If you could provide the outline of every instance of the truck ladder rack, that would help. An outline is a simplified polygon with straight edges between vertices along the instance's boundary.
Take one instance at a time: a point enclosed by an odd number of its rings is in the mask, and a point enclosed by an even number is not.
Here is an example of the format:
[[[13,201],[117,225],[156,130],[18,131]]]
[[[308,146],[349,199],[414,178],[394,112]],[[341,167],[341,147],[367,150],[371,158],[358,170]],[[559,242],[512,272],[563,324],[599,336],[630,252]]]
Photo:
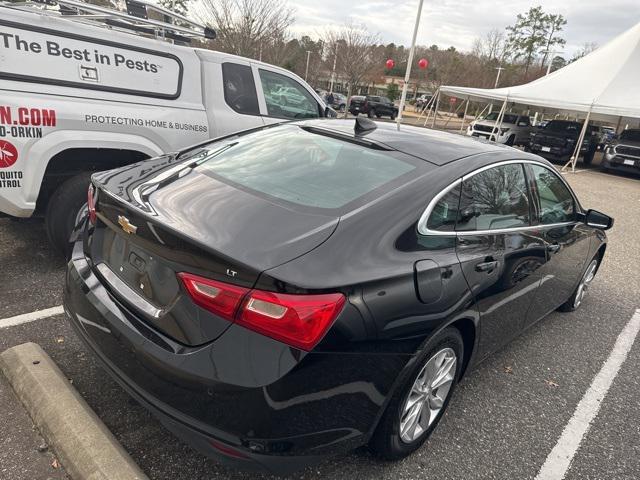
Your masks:
[[[127,12],[112,9],[90,4],[76,0],[28,0],[16,1],[0,0],[0,5],[27,11],[36,8],[41,13],[59,14],[59,18],[63,18],[99,26],[152,36],[158,39],[168,39],[180,42],[188,43],[193,39],[215,39],[216,35],[214,30],[145,0],[126,0]],[[162,18],[162,20],[149,18],[149,14]],[[57,12],[49,7],[58,7]]]

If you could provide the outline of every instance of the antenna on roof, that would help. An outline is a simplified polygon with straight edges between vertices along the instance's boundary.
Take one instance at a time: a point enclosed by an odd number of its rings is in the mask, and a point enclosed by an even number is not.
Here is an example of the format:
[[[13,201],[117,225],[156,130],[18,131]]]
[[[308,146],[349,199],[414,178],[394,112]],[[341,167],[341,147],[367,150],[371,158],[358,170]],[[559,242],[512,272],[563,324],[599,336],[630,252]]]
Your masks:
[[[376,123],[366,118],[362,117],[356,117],[354,126],[354,130],[356,135],[365,135],[370,132],[376,129],[377,127]]]
[[[168,10],[147,0],[126,0],[127,12],[103,7],[76,0],[28,0],[16,2],[0,0],[0,5],[25,10],[40,6],[39,12],[54,14],[60,13],[61,18],[85,22],[100,26],[113,27],[119,29],[152,36],[159,39],[170,39],[187,43],[196,38],[215,39],[216,34],[213,29],[197,23],[181,15]],[[151,12],[163,20],[157,20],[148,17]],[[47,7],[54,7],[58,6],[58,11],[47,10]]]

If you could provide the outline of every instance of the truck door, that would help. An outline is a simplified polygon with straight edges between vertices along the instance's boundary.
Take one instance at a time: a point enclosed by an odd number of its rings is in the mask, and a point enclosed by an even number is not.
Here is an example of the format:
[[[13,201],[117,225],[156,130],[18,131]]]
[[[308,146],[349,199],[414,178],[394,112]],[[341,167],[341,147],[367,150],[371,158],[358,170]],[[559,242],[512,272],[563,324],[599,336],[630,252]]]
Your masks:
[[[304,85],[293,78],[284,74],[270,70],[261,65],[254,65],[254,71],[261,108],[264,115],[264,122],[268,124],[297,119],[320,118],[323,108],[315,97]]]
[[[212,137],[219,136],[264,125],[260,110],[253,72],[249,63],[235,60],[221,63],[204,62],[204,89],[205,103],[210,124]]]

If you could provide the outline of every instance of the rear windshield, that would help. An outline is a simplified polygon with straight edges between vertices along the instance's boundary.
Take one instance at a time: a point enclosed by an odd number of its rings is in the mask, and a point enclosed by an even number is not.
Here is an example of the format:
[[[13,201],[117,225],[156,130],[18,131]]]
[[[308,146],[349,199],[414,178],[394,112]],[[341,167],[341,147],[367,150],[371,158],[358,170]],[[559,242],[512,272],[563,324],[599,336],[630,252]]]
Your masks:
[[[544,128],[551,131],[564,132],[576,132],[582,129],[582,125],[576,122],[558,121],[550,121]]]
[[[284,125],[238,137],[225,143],[219,142],[214,143],[190,156],[199,161],[198,171],[240,188],[298,205],[323,209],[336,209],[341,208],[372,192],[380,194],[392,187],[394,180],[407,181],[412,177],[411,172],[417,168],[418,163],[414,163],[399,152],[378,150],[307,130],[295,125]]]
[[[517,120],[518,116],[517,115],[509,114],[504,114],[502,122],[505,123],[511,124],[515,124]],[[493,112],[488,114],[485,118],[485,120],[494,121],[498,120],[499,112]]]
[[[634,130],[636,129],[632,130],[626,130],[621,133],[620,138],[622,140],[637,142],[640,142],[640,130]]]

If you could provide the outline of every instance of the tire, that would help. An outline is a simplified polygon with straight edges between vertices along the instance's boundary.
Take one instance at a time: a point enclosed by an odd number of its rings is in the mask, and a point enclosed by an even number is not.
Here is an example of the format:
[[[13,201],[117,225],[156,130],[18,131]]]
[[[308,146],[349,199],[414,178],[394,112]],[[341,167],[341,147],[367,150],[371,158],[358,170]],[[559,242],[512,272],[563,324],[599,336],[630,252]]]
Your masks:
[[[380,458],[387,460],[399,460],[411,454],[423,444],[437,425],[447,407],[455,389],[462,368],[464,349],[462,337],[457,329],[451,327],[446,329],[429,341],[423,350],[418,356],[414,365],[394,393],[369,443],[369,447],[374,454]],[[416,393],[414,389],[416,383],[429,363],[434,361],[437,369],[440,356],[445,355],[442,365],[446,364],[446,354],[454,356],[456,361],[450,371],[451,378],[443,398],[439,398],[437,392],[444,388],[444,385],[429,392]],[[406,435],[411,436],[411,428],[404,432],[400,429],[403,423],[402,418],[407,416],[405,411],[411,395],[415,396],[425,394],[430,401],[435,400],[441,405],[435,416],[430,419],[423,418],[421,413],[426,412],[425,408],[431,408],[428,403],[418,402],[423,404],[417,416],[419,425],[423,419],[425,428],[419,426],[420,431],[414,430],[415,439],[402,438]]]
[[[375,109],[371,109],[367,112],[368,118],[373,118],[376,114]]]
[[[45,223],[47,235],[50,243],[58,252],[67,255],[70,253],[71,246],[68,241],[79,214],[86,207],[87,197],[87,191],[92,172],[84,172],[69,179],[57,188],[49,200],[46,210],[45,217]]]
[[[391,120],[395,120],[397,115],[396,112],[392,112],[390,116],[390,118]]]
[[[586,165],[590,165],[594,159],[595,151],[590,150],[584,155],[583,159],[583,163]]]
[[[344,104],[339,106],[339,112],[344,113],[346,109],[346,106]]]
[[[577,310],[579,308],[583,301],[589,286],[596,274],[601,260],[599,255],[596,255],[589,263],[582,275],[580,282],[572,294],[566,302],[556,309],[562,312],[569,312]]]
[[[513,146],[515,142],[515,135],[512,134],[507,140],[505,143],[505,145],[509,146]]]

